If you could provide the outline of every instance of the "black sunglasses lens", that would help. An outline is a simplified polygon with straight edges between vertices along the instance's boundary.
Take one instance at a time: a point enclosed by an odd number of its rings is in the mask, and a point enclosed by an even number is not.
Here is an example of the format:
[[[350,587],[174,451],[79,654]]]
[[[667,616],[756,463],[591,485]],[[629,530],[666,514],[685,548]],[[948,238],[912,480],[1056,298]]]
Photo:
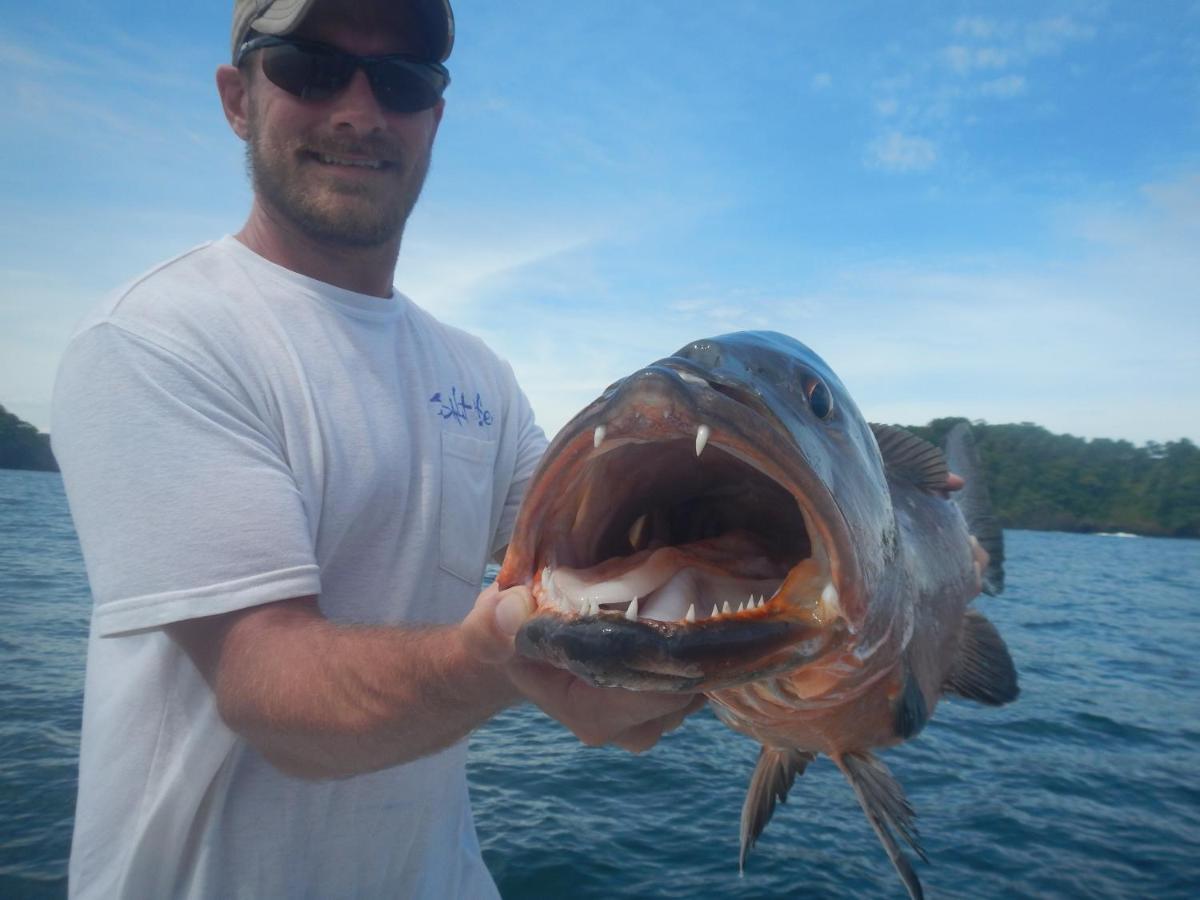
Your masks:
[[[314,48],[285,44],[264,48],[262,59],[263,70],[268,79],[283,90],[303,99],[318,101],[328,99],[347,85],[353,75],[355,66],[352,59],[343,55]]]
[[[419,63],[402,60],[376,60],[366,65],[369,80],[376,98],[381,106],[393,112],[411,113],[429,109],[437,104],[446,85],[445,80],[438,71]]]

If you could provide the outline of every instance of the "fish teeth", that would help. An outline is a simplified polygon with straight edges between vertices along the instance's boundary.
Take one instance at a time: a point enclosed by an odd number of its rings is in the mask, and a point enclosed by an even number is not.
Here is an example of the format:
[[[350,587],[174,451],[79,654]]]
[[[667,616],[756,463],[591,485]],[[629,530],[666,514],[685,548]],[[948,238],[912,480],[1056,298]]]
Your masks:
[[[605,438],[606,432],[606,427],[603,425],[598,425],[594,431],[594,447],[599,448]]]
[[[730,614],[732,611],[729,602],[725,601],[723,604],[721,612],[724,614]]]
[[[719,615],[719,611],[718,606],[714,604],[710,617],[713,618],[717,617]]]
[[[739,605],[736,611],[737,613],[741,613],[745,611],[746,604],[744,600]]]
[[[638,617],[638,598],[634,597],[627,608],[625,615],[626,619],[632,621],[636,621]]]
[[[706,445],[710,435],[710,427],[704,424],[698,426],[696,433],[695,448],[697,457],[700,457]]]
[[[629,542],[631,546],[635,551],[640,549],[642,540],[645,535],[645,531],[648,518],[646,514],[642,514],[634,522],[631,526],[628,535]]]
[[[686,614],[685,619],[688,623],[694,623],[696,620],[696,613],[694,604],[690,604]]]
[[[832,582],[828,582],[823,589],[821,595],[821,601],[825,615],[831,619],[841,614],[838,591]]]

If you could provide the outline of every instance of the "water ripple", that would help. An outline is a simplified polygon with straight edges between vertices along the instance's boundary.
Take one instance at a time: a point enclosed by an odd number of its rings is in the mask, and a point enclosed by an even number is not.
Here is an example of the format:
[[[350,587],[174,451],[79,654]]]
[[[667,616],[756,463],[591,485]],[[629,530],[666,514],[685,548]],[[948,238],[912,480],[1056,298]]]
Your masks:
[[[930,865],[917,864],[930,895],[946,898],[1192,898],[1200,881],[1200,711],[1196,660],[1200,658],[1200,542],[1008,532],[1009,590],[981,604],[1007,639],[1022,675],[1022,697],[1000,711],[949,700],[917,741],[884,754],[915,806]],[[900,897],[903,891],[840,773],[827,760],[818,760],[798,782],[755,848],[743,877],[738,876],[738,814],[758,748],[703,711],[649,753],[637,757],[609,748],[585,748],[534,708],[508,710],[472,736],[469,774],[478,829],[486,860],[506,898],[645,898]],[[71,830],[86,629],[90,612],[87,586],[58,475],[0,472],[0,764],[0,898],[61,897]]]

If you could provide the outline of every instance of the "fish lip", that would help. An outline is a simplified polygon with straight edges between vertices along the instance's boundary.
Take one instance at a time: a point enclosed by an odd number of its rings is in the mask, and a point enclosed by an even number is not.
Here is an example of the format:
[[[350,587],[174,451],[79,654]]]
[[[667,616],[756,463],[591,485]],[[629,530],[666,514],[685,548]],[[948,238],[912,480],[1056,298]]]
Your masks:
[[[690,626],[644,620],[630,621],[619,615],[570,617],[547,611],[532,618],[517,634],[516,647],[522,655],[566,668],[590,683],[600,686],[618,686],[639,690],[674,691],[708,691],[725,689],[823,657],[840,636],[840,629],[815,627],[798,621],[777,618],[748,623],[730,619]],[[757,660],[757,665],[749,671],[744,667],[747,659]]]

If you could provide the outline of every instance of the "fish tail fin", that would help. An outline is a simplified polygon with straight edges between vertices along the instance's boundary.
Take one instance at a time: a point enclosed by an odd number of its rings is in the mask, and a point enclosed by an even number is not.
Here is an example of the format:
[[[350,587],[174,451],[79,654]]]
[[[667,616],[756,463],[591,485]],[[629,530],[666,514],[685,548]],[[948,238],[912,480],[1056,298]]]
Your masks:
[[[753,773],[741,813],[739,871],[743,872],[746,857],[770,819],[777,803],[784,803],[796,777],[802,774],[807,766],[816,757],[813,753],[790,749],[779,749],[763,746]]]
[[[995,627],[983,614],[974,609],[968,609],[964,617],[958,654],[943,683],[943,691],[988,705],[999,706],[1015,700],[1019,693],[1018,678],[1014,663],[1004,641]]]
[[[882,843],[889,858],[905,885],[912,900],[922,900],[923,892],[919,878],[909,861],[903,856],[893,834],[893,828],[924,862],[929,862],[920,844],[914,820],[915,812],[907,800],[901,787],[883,762],[869,752],[851,752],[832,756],[834,761],[850,783],[869,822]]]
[[[1004,547],[1002,530],[994,514],[983,470],[970,424],[962,420],[952,427],[944,441],[944,452],[951,471],[965,479],[965,486],[952,496],[962,513],[970,531],[989,556],[989,563],[982,576],[983,592],[993,595],[1001,593],[1004,587]]]

